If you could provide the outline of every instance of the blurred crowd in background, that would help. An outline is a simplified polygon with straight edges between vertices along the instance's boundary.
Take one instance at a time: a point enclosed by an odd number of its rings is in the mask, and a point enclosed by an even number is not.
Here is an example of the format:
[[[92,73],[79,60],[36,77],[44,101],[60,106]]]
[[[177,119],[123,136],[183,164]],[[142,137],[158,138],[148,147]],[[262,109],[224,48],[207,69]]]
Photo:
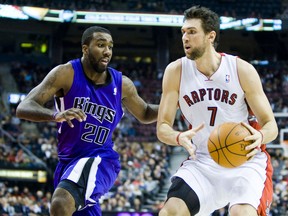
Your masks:
[[[144,126],[139,123],[130,115],[126,113],[114,134],[115,148],[121,156],[122,169],[112,190],[101,199],[103,211],[152,211],[157,212],[163,204],[163,200],[157,200],[157,195],[169,181],[170,174],[170,158],[173,148],[160,143],[156,137],[154,124]],[[1,127],[12,136],[13,140],[1,136],[0,143],[0,166],[28,169],[36,169],[44,166],[49,175],[47,184],[28,188],[24,183],[3,181],[1,184],[0,213],[10,215],[25,215],[24,212],[29,212],[38,215],[48,215],[49,202],[53,188],[52,182],[54,169],[57,163],[57,151],[56,128],[55,123],[33,123],[18,119],[15,115],[16,104],[11,104],[6,112],[1,112]],[[287,64],[275,65],[257,67],[266,92],[272,105],[274,112],[288,112],[287,105],[287,96],[283,89],[287,84]],[[153,70],[154,66],[136,62],[134,68],[114,63],[116,67],[133,80],[139,91],[140,95],[150,102],[159,103],[161,88],[161,79],[157,79],[157,72]],[[281,212],[287,212],[288,192],[288,159],[284,157],[282,149],[269,149],[274,169],[274,200],[271,215],[281,215]],[[11,63],[11,72],[21,92],[27,92],[44,78],[49,69],[31,62],[19,63]],[[179,114],[175,125],[180,131],[187,127]],[[277,119],[280,128],[287,128],[288,118]],[[36,157],[31,157],[23,148],[32,152]],[[45,165],[38,163],[35,158],[41,159]],[[19,141],[23,146],[18,146]]]
[[[209,0],[205,1],[199,0],[176,0],[178,1],[170,0],[76,0],[72,1],[68,0],[60,0],[56,1],[50,0],[3,0],[2,3],[24,6],[32,6],[45,7],[55,9],[79,10],[98,11],[134,12],[140,12],[159,13],[180,14],[191,5],[202,5],[211,8],[221,16],[228,16],[242,18],[252,17],[263,18],[280,18],[287,17],[288,12],[287,9],[287,1],[283,0],[243,0],[239,1],[235,0]]]

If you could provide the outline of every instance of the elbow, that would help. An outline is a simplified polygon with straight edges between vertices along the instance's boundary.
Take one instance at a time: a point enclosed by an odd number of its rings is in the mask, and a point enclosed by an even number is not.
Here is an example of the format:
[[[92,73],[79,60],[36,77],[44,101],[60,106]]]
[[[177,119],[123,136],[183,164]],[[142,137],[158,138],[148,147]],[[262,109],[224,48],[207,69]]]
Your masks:
[[[159,126],[157,126],[156,131],[156,135],[158,140],[162,142],[164,142],[162,135],[161,130]]]
[[[16,113],[15,113],[17,118],[21,118],[21,107],[20,109],[19,104],[16,109]]]
[[[17,118],[23,118],[23,115],[24,113],[22,104],[21,103],[17,106],[16,110],[16,114],[15,112]]]
[[[162,139],[160,132],[157,130],[156,133],[157,139],[162,142],[163,142]]]
[[[269,134],[267,138],[267,143],[271,142],[275,140],[279,134],[279,130],[276,122],[277,121],[272,122],[272,125],[271,123],[268,132],[269,130]]]
[[[277,125],[277,124],[276,122],[274,136],[274,141],[276,139],[279,134],[279,129]]]
[[[154,122],[152,121],[148,121],[150,120],[143,118],[145,119],[138,119],[138,121],[142,124],[149,124]]]
[[[273,130],[274,128],[273,132],[274,130],[273,136],[274,134],[273,139],[276,139],[279,134],[279,129],[276,121],[274,121],[273,124]]]
[[[17,110],[16,109],[16,113],[15,113],[17,118],[21,118],[21,113]]]
[[[22,118],[22,111],[21,110],[17,108],[16,111],[16,117],[20,119]]]
[[[145,111],[143,112],[141,117],[139,117],[139,121],[143,124],[148,124],[155,123],[157,120],[158,115],[158,106],[156,106],[157,108],[155,108],[151,105],[148,104],[148,105]]]
[[[142,124],[148,124],[155,123],[157,119],[157,116],[154,116],[146,115],[144,116],[143,116],[139,118],[138,117],[138,121]]]

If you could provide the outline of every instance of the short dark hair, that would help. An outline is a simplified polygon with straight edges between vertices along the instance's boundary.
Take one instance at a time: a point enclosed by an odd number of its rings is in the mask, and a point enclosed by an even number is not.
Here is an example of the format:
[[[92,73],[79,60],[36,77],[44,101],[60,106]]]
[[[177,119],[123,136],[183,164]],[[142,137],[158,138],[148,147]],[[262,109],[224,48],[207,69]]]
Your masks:
[[[98,26],[92,26],[88,28],[83,32],[81,42],[82,47],[85,43],[85,45],[89,45],[93,37],[93,35],[95,32],[99,32],[106,33],[110,35],[111,35],[111,33],[108,29]]]
[[[198,6],[194,6],[184,11],[184,17],[183,21],[191,19],[200,19],[202,23],[202,27],[204,31],[205,34],[210,33],[208,32],[214,31],[216,32],[216,36],[214,42],[214,46],[216,49],[219,43],[220,31],[220,19],[218,15],[214,12],[208,8],[202,6],[196,5]]]

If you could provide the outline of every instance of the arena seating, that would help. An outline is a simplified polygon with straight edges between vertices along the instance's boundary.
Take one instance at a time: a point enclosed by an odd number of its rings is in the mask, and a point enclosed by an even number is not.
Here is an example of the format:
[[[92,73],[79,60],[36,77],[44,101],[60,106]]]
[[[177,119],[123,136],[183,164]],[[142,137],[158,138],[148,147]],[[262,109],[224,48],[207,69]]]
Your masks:
[[[117,151],[121,154],[122,169],[114,188],[105,196],[101,199],[103,210],[120,211],[135,211],[136,209],[144,211],[158,211],[161,206],[161,202],[156,198],[169,177],[169,155],[172,150],[170,147],[161,144],[157,141],[155,131],[156,124],[148,125],[141,125],[127,113],[120,125],[115,134],[115,143],[117,143]],[[15,119],[13,112],[15,107],[11,106],[11,116],[2,117],[2,128],[15,137],[29,149],[39,158],[43,160],[50,169],[52,174],[57,162],[57,146],[55,124],[48,124],[43,123],[33,124]],[[262,81],[269,98],[272,102],[274,111],[281,112],[287,112],[287,100],[280,100],[285,96],[285,92],[281,91],[281,86],[286,85],[287,80],[282,77],[287,75],[287,65],[282,62],[283,68],[279,68],[279,63],[268,67],[257,67]],[[287,171],[288,159],[283,156],[283,152],[270,150],[275,171],[273,179],[275,184],[275,200],[273,204],[274,210],[280,212],[285,210],[287,193],[282,192],[283,187],[287,189],[287,185],[288,175]],[[20,89],[25,92],[30,90],[32,85],[40,81],[25,78],[25,76],[33,77],[37,74],[43,77],[47,69],[44,70],[40,65],[28,63],[25,64],[17,64],[11,65],[11,72]],[[1,155],[0,162],[6,166],[15,165],[26,168],[33,164],[25,154],[26,160],[19,161],[15,163],[18,153],[22,149],[16,144],[2,140]],[[146,100],[154,100],[158,104],[161,81],[156,79],[152,81],[141,77],[135,77],[135,69],[133,75],[130,74],[137,83],[140,94],[144,96]],[[37,191],[31,191],[31,196],[33,201],[27,204],[31,212],[41,211],[45,212],[49,197],[54,188],[50,187],[45,189],[46,193],[41,199],[37,201]],[[18,196],[14,196],[9,193],[9,185],[7,185],[2,198],[2,212],[5,212],[5,204],[10,207],[16,209],[16,203],[10,200],[20,199]],[[180,115],[175,124],[178,127],[183,127],[183,120]],[[287,120],[281,119],[280,126],[287,127]],[[136,198],[140,200],[141,206],[134,204]],[[21,195],[21,199],[27,200],[27,196]],[[6,199],[8,193],[11,198]],[[127,143],[131,143],[129,146],[127,150]],[[130,194],[128,197],[122,194]],[[21,190],[27,189],[23,186]],[[159,172],[152,172],[159,169]],[[269,83],[272,79],[274,83]]]
[[[77,1],[61,0],[57,1],[51,0],[32,0],[28,1],[20,0],[3,0],[2,4],[11,4],[23,6],[27,6],[46,7],[56,9],[84,10],[93,11],[110,11],[133,12],[158,13],[165,13],[182,14],[185,9],[193,5],[200,5],[208,7],[212,9],[222,16],[230,16],[242,18],[250,17],[265,18],[273,18],[277,17],[285,10],[285,6],[281,0],[259,0],[243,0],[239,1],[235,0],[211,0],[207,1],[195,0],[176,0],[178,1],[170,0],[123,0],[119,1],[115,0],[85,0]]]

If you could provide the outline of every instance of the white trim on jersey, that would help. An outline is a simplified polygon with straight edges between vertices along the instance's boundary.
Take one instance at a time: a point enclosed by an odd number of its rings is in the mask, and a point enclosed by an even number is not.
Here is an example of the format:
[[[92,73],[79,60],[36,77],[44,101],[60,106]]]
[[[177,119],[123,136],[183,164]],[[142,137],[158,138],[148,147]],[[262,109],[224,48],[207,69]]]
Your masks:
[[[94,160],[91,166],[88,179],[86,192],[85,195],[85,199],[90,201],[91,203],[95,203],[97,202],[89,197],[92,195],[93,191],[96,186],[96,178],[99,164],[100,164],[102,159],[98,156],[94,159]]]

